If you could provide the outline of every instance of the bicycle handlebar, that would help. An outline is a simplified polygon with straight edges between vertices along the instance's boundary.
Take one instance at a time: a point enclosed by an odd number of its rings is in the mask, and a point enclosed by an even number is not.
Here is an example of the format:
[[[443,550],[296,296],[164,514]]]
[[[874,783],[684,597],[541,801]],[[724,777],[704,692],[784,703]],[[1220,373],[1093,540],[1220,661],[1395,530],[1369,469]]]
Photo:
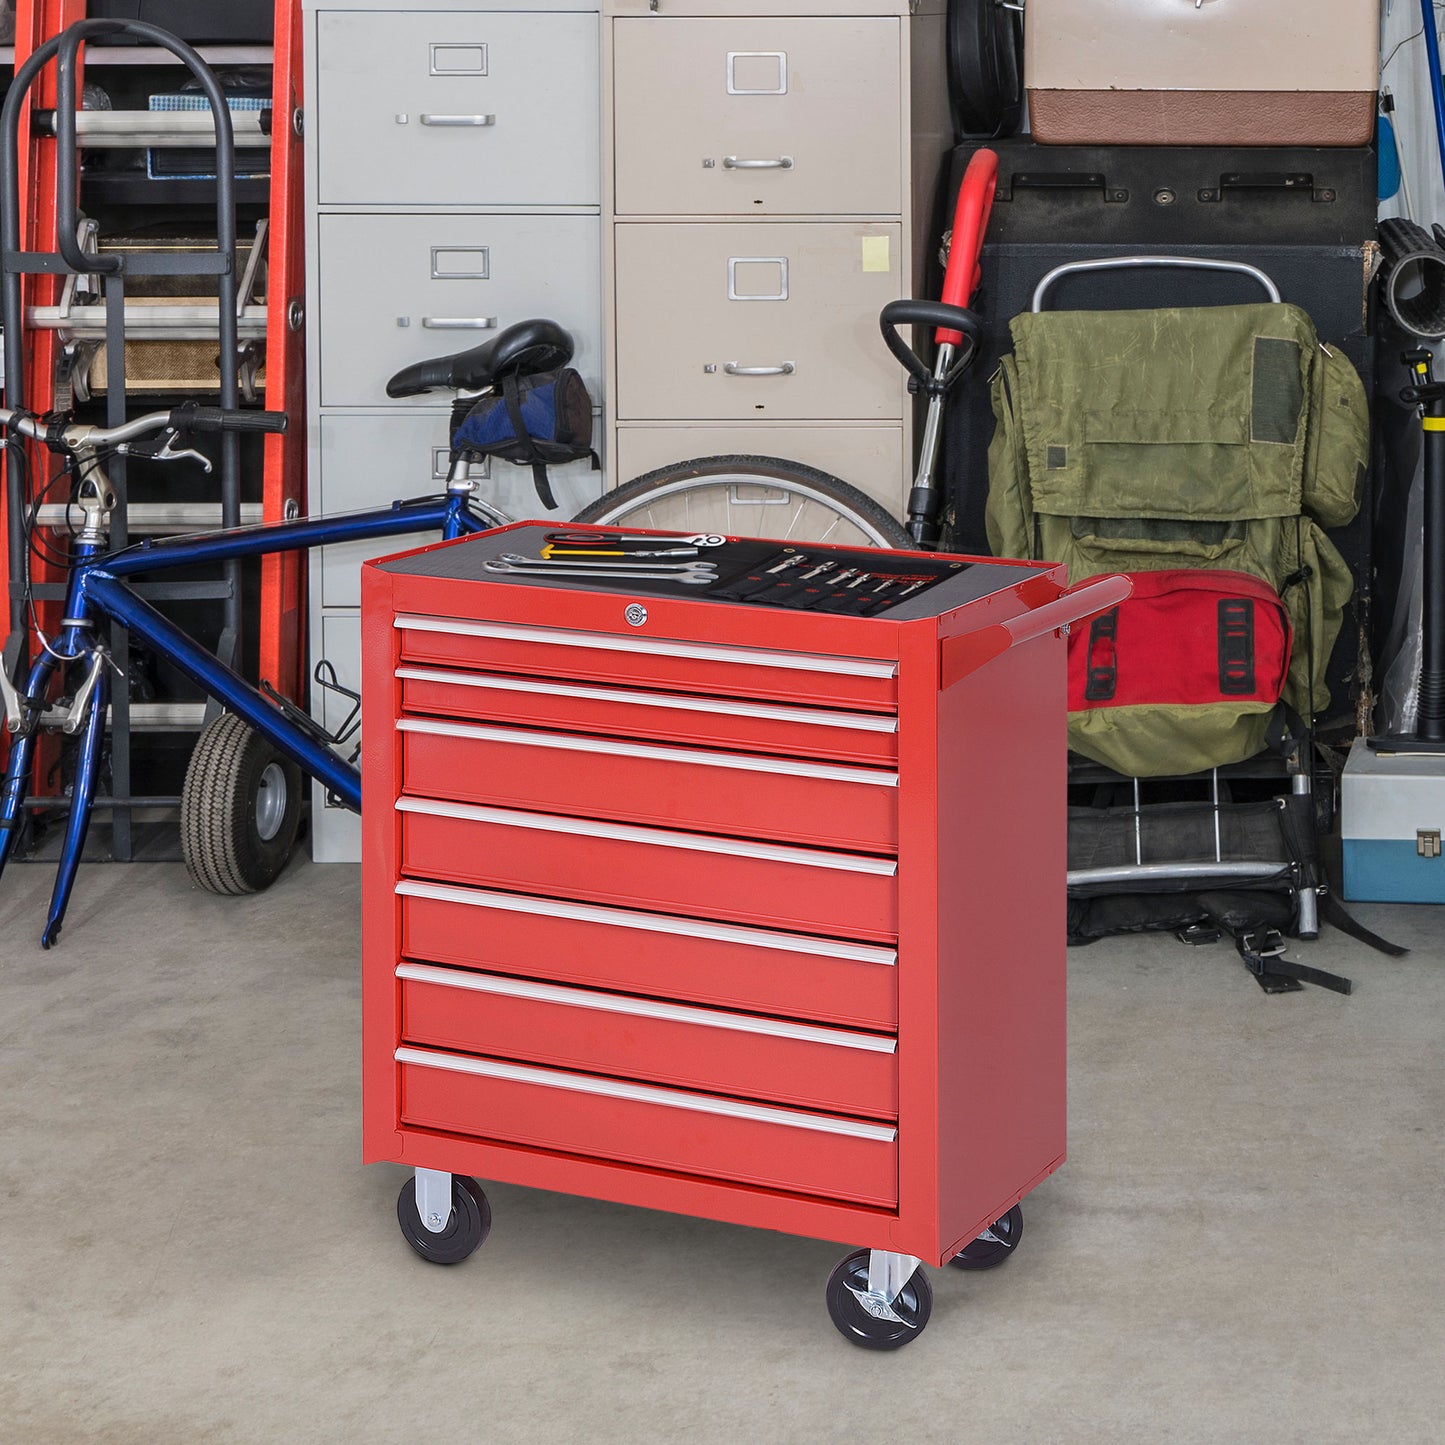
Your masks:
[[[282,433],[288,429],[289,421],[287,413],[270,411],[229,411],[222,408],[185,403],[169,411],[149,412],[114,427],[103,427],[71,422],[60,433],[61,444],[68,448],[87,446],[97,450],[112,448],[167,429],[205,433],[228,432]],[[43,420],[19,411],[0,409],[0,427],[39,442],[48,441],[52,431]]]
[[[228,411],[219,407],[203,406],[187,403],[169,412],[169,424],[178,430],[207,433],[222,432],[244,432],[285,433],[289,424],[287,413],[271,411]]]

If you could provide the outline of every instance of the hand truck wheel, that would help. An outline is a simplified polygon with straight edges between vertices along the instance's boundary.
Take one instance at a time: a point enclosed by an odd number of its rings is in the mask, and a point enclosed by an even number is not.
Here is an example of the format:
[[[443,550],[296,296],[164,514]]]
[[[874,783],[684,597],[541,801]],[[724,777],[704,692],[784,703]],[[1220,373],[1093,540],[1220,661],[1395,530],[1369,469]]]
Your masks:
[[[451,1212],[444,1228],[438,1231],[429,1230],[420,1217],[417,1198],[417,1181],[414,1175],[404,1183],[397,1199],[397,1217],[402,1234],[420,1257],[434,1264],[454,1264],[465,1260],[483,1243],[490,1231],[492,1215],[486,1195],[473,1178],[453,1174],[451,1178]]]
[[[1009,1258],[1020,1242],[1023,1230],[1023,1217],[1021,1207],[1016,1204],[1002,1217],[948,1261],[952,1266],[967,1270],[978,1270],[996,1267]]]
[[[892,1350],[901,1348],[921,1334],[931,1314],[933,1298],[931,1285],[922,1267],[917,1267],[892,1300],[887,1301],[869,1287],[870,1249],[861,1249],[847,1256],[834,1268],[827,1283],[826,1296],[829,1313],[837,1329],[851,1343],[870,1350]]]
[[[223,713],[204,728],[193,750],[182,790],[181,827],[182,850],[190,877],[200,887],[216,894],[237,895],[262,891],[276,879],[293,852],[300,822],[304,784],[300,768],[235,713]]]

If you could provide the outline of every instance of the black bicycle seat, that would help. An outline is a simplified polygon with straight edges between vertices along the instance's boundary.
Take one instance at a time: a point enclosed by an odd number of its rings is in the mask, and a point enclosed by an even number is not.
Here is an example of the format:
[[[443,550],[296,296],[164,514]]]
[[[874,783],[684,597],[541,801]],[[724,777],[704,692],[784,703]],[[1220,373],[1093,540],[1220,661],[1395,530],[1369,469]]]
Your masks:
[[[501,377],[512,373],[529,374],[559,369],[572,359],[574,349],[571,336],[557,323],[544,319],[531,319],[511,325],[489,340],[466,351],[413,363],[394,374],[385,386],[388,397],[401,398],[439,389],[477,391],[488,389]]]

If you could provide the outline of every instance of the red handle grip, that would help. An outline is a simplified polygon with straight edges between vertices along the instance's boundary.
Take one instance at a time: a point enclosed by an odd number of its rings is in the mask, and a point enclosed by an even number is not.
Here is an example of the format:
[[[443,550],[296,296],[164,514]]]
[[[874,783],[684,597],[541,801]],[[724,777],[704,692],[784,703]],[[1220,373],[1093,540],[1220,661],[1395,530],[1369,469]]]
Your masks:
[[[967,309],[981,278],[980,254],[997,183],[998,155],[983,147],[971,157],[959,190],[953,221],[949,256],[942,287],[942,302]],[[935,332],[935,344],[960,345],[963,339],[962,332],[940,326]]]

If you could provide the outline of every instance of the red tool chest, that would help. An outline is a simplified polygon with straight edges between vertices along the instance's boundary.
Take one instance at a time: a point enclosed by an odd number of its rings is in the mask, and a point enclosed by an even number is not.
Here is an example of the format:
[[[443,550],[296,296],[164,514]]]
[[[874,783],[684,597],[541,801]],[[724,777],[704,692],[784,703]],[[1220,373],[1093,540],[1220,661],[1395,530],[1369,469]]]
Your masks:
[[[414,1166],[397,1211],[412,1246],[439,1263],[465,1257],[487,1231],[490,1213],[470,1174],[861,1245],[833,1274],[828,1303],[845,1336],[876,1349],[908,1342],[928,1319],[929,1285],[919,1263],[993,1263],[1017,1243],[1018,1200],[1064,1158],[1065,645],[1059,627],[1117,601],[1115,579],[1063,596],[1060,567],[879,552],[895,571],[930,568],[929,586],[866,617],[727,599],[727,587],[492,572],[496,557],[539,550],[546,529],[527,523],[373,562],[364,568],[364,1123],[366,1159]],[[732,540],[716,550],[722,580],[769,548],[827,559],[839,549]]]

